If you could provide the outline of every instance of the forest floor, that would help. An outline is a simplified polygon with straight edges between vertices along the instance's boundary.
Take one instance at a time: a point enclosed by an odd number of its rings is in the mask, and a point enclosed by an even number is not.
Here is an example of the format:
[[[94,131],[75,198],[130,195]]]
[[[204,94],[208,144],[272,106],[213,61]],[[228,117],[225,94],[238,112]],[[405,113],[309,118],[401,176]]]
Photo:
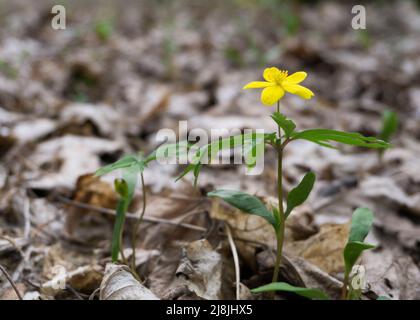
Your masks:
[[[376,150],[345,147],[326,149],[308,142],[291,144],[285,156],[284,171],[285,189],[290,190],[308,169],[317,172],[317,181],[308,202],[296,210],[287,222],[284,258],[280,278],[293,285],[321,288],[334,298],[339,298],[344,265],[342,252],[348,236],[349,221],[355,207],[369,207],[375,214],[373,229],[366,240],[376,245],[376,249],[365,252],[360,263],[365,267],[367,286],[363,293],[364,300],[384,295],[396,299],[420,299],[420,11],[414,2],[367,3],[368,29],[361,31],[351,29],[351,6],[345,1],[320,1],[314,4],[267,1],[200,1],[200,5],[193,1],[93,1],[64,4],[67,10],[67,29],[52,30],[50,1],[1,1],[0,14],[0,263],[25,299],[55,299],[124,298],[114,287],[131,281],[120,267],[118,280],[114,269],[105,267],[110,261],[110,248],[117,195],[113,187],[114,174],[98,178],[92,175],[97,169],[128,153],[149,152],[157,146],[156,133],[164,127],[178,131],[179,121],[188,121],[188,128],[264,129],[269,132],[276,130],[269,116],[272,109],[261,105],[258,91],[242,91],[247,82],[260,79],[265,66],[275,66],[293,72],[303,70],[309,75],[304,84],[315,92],[315,98],[307,101],[291,95],[284,98],[281,110],[302,129],[319,127],[358,132],[370,136],[379,136],[384,109],[398,113],[400,125],[390,148],[380,158]],[[263,174],[255,176],[245,175],[243,165],[204,166],[195,189],[189,176],[175,183],[175,177],[183,170],[181,166],[152,164],[145,172],[148,201],[145,219],[140,228],[135,265],[144,285],[159,299],[235,299],[235,267],[226,231],[228,226],[239,254],[240,299],[254,298],[248,289],[271,282],[275,237],[269,225],[258,217],[245,215],[205,195],[216,188],[234,188],[257,195],[266,202],[275,202],[276,186],[275,154],[267,150]],[[8,280],[0,273],[0,299],[17,299],[16,295]],[[134,219],[131,214],[126,222],[125,255],[131,256],[129,231]],[[138,187],[130,212],[137,213],[142,204],[142,190]],[[52,285],[51,279],[64,271],[66,283],[64,290]],[[295,298],[279,294],[278,299]]]

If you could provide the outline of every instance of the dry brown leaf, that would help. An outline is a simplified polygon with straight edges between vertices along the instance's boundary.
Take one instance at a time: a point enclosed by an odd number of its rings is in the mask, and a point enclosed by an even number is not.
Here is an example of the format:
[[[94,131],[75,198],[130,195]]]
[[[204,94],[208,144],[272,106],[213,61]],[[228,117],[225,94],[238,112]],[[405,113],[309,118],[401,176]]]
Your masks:
[[[242,258],[246,261],[249,266],[255,266],[255,253],[256,251],[255,244],[260,245],[267,246],[274,249],[276,246],[276,240],[275,233],[272,226],[264,219],[258,216],[244,213],[237,209],[224,203],[217,199],[212,199],[212,206],[210,214],[212,218],[228,223],[232,230],[234,237],[240,239],[236,244]],[[308,207],[304,206],[296,208],[286,223],[285,239],[286,243],[298,239],[304,239],[317,232],[317,228],[314,224],[313,218]],[[277,205],[277,201],[273,198],[265,197],[261,200],[269,206]]]
[[[105,274],[100,287],[100,300],[159,300],[159,298],[151,291],[134,278],[127,266],[108,263],[105,269]]]
[[[222,258],[220,254],[215,251],[206,239],[195,241],[190,243],[183,248],[181,261],[176,271],[176,286],[181,286],[185,285],[198,296],[202,298],[212,300],[216,299],[217,300],[222,298]]]
[[[117,196],[112,186],[108,183],[103,181],[91,174],[87,174],[79,177],[76,184],[73,200],[90,205],[98,207],[113,209],[115,208],[117,201]],[[71,236],[76,230],[77,226],[81,224],[81,220],[84,221],[83,225],[88,225],[89,231],[84,230],[85,237],[80,232],[76,236],[80,241],[80,237],[86,238],[90,234],[91,236],[92,229],[87,221],[89,220],[95,219],[99,221],[108,221],[105,217],[91,210],[72,207],[70,207],[68,215],[66,217],[66,230]]]
[[[342,272],[344,267],[343,250],[347,241],[349,229],[349,224],[325,224],[320,227],[320,232],[302,241],[285,242],[285,251],[290,254],[301,257],[312,263],[328,273],[333,273]]]

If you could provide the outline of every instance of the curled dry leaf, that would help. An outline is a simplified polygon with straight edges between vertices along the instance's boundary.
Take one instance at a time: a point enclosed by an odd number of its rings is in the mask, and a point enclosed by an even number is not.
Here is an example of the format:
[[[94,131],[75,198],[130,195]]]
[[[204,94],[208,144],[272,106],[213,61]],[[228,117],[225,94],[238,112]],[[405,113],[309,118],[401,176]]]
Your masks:
[[[180,286],[185,285],[198,296],[205,299],[221,299],[222,297],[221,291],[222,287],[222,258],[220,254],[214,250],[207,240],[203,239],[192,242],[183,248],[181,261],[176,272],[177,280],[176,286]]]
[[[299,241],[287,242],[285,245],[286,252],[292,255],[304,258],[309,262],[317,266],[326,272],[333,273],[342,272],[344,267],[343,256],[343,250],[347,240],[349,229],[349,224],[325,224],[320,227],[320,232],[304,240]]]
[[[91,174],[81,175],[77,180],[73,200],[93,206],[98,207],[113,209],[115,208],[117,201],[117,196],[111,184],[103,181]],[[108,231],[107,227],[109,227],[107,218],[91,210],[70,207],[66,219],[66,232],[79,240],[87,240],[96,237],[103,238],[103,234],[97,234],[92,229],[92,225],[98,225],[105,222],[105,227],[100,230],[102,233],[104,230]]]
[[[151,291],[134,278],[127,266],[108,263],[105,269],[105,274],[100,287],[100,300],[159,300],[159,298]]]

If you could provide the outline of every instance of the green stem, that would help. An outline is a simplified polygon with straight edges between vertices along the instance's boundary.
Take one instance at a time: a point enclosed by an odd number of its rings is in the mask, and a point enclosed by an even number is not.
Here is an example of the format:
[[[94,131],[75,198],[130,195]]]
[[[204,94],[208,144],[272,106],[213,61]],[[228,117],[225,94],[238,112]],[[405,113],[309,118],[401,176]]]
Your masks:
[[[116,218],[114,226],[112,241],[112,262],[117,262],[118,257],[118,253],[122,250],[121,244],[122,246],[122,237],[123,229],[125,218],[125,214],[127,210],[126,205],[127,199],[121,197],[118,201],[116,212]],[[125,258],[122,253],[123,260],[125,260]]]
[[[136,271],[135,258],[136,260],[136,248],[137,236],[139,229],[139,227],[143,219],[146,209],[146,205],[147,197],[146,190],[143,173],[141,173],[141,180],[143,196],[143,202],[142,211],[139,218],[136,221],[136,222],[133,227],[132,234],[132,243],[131,241],[132,246],[131,267],[132,271],[136,277],[137,276],[140,279]]]
[[[279,225],[276,231],[277,245],[277,251],[275,264],[272,282],[277,282],[280,268],[282,253],[284,239],[285,229],[285,218],[283,206],[283,196],[282,175],[283,153],[283,147],[281,141],[281,129],[278,125],[278,139],[277,143],[276,148],[278,155],[277,185],[278,203],[278,217]],[[278,113],[280,109],[279,101],[276,108]]]

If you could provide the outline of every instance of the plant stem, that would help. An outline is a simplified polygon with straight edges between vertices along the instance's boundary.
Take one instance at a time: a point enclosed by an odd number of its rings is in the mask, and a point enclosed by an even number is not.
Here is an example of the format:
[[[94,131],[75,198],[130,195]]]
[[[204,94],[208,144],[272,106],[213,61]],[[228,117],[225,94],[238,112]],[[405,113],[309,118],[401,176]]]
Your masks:
[[[138,230],[141,223],[145,214],[147,197],[146,190],[143,173],[141,173],[141,179],[143,198],[143,202],[142,211],[139,218],[136,221],[136,222],[133,227],[132,234],[132,247],[131,266],[132,272],[140,279],[136,271],[136,267],[135,263],[136,257],[136,246]]]
[[[348,292],[347,287],[348,289],[349,275],[346,271],[344,278],[342,290],[342,300],[346,300],[347,298]]]
[[[276,233],[277,243],[277,251],[275,264],[272,282],[277,282],[280,268],[282,253],[284,239],[285,227],[285,217],[283,207],[283,190],[282,181],[283,147],[281,141],[281,129],[278,125],[278,139],[276,147],[277,152],[278,156],[277,184],[278,202],[278,215],[279,227]],[[279,101],[277,104],[277,113],[280,109]]]

